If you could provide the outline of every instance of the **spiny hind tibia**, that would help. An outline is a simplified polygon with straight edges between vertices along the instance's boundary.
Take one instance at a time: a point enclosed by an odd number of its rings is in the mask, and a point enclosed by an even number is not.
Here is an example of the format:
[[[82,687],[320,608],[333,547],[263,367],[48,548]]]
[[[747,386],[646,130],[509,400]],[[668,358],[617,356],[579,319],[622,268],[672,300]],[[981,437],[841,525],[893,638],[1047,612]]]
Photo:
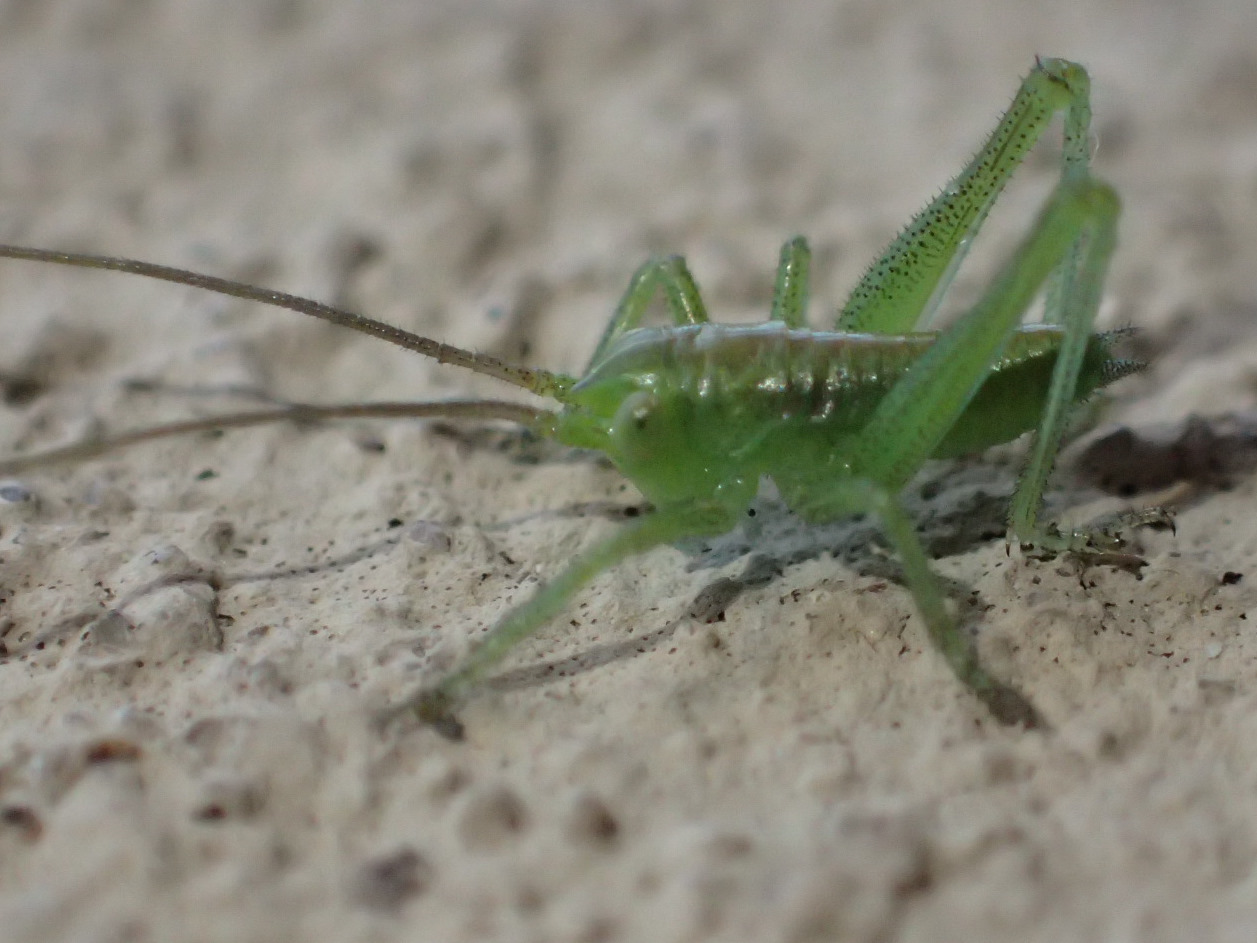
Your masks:
[[[1092,329],[1116,233],[1119,199],[1089,172],[1089,79],[1083,67],[1064,59],[1037,60],[1001,120],[969,164],[906,227],[861,278],[829,331],[812,331],[806,324],[810,251],[803,237],[792,238],[782,248],[769,320],[756,326],[713,324],[682,257],[650,259],[635,272],[586,369],[579,377],[512,365],[300,297],[146,262],[0,245],[0,257],[124,271],[286,308],[378,337],[437,360],[496,378],[553,401],[555,410],[493,400],[290,407],[170,424],[10,460],[0,472],[95,455],[107,449],[172,434],[289,419],[403,416],[511,421],[567,445],[602,451],[654,506],[582,555],[499,622],[454,669],[421,690],[411,703],[419,716],[450,736],[462,730],[452,711],[510,651],[560,612],[584,584],[626,558],[658,545],[732,530],[768,476],[792,510],[815,522],[871,511],[896,551],[925,629],[958,678],[1003,724],[1039,725],[1041,717],[1025,696],[989,673],[945,604],[944,594],[898,495],[926,460],[978,451],[1034,431],[1028,459],[1011,504],[1008,537],[1039,552],[1116,552],[1121,539],[1106,530],[1064,532],[1039,520],[1043,490],[1074,405],[1143,364],[1114,355],[1113,336]],[[1057,112],[1065,113],[1060,178],[1032,227],[976,304],[945,330],[928,330],[928,322],[973,237],[1008,180]],[[643,327],[642,320],[661,292],[672,326]],[[1023,326],[1020,320],[1040,291],[1045,295],[1043,321]]]

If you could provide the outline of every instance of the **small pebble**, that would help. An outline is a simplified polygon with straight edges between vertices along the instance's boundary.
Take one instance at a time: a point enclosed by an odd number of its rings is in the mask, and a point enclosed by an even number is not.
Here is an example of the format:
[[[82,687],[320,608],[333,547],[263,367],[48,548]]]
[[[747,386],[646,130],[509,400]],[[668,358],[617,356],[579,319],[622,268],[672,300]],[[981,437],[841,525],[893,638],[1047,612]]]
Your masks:
[[[33,499],[33,493],[24,483],[10,480],[0,482],[0,502],[14,504],[27,502]]]

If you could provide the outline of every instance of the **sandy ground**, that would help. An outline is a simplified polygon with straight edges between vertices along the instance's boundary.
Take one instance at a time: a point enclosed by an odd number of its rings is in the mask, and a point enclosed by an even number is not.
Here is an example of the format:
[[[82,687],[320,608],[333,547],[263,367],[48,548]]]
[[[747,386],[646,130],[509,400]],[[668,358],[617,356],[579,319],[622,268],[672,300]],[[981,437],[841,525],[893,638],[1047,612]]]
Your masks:
[[[1257,482],[1245,460],[1257,390],[1257,8],[1250,2],[1041,4],[428,2],[67,0],[0,5],[0,239],[178,263],[335,301],[463,346],[554,369],[580,371],[631,269],[651,251],[685,252],[718,318],[762,318],[780,240],[803,231],[816,245],[814,320],[835,307],[873,253],[970,155],[1038,53],[1079,59],[1094,75],[1098,174],[1118,185],[1126,210],[1102,322],[1139,325],[1152,369],[1120,386],[1106,420],[1145,434],[1190,415],[1241,414],[1235,439],[1190,435],[1169,458],[1210,472],[1177,489],[1178,533],[1144,533],[1144,575],[1008,556],[998,536],[1017,450],[949,471],[909,497],[991,665],[1032,696],[1053,725],[1047,733],[998,728],[945,669],[866,525],[814,533],[767,506],[759,533],[734,535],[705,552],[662,548],[608,573],[465,708],[461,744],[386,711],[575,553],[616,528],[637,494],[605,463],[505,433],[410,422],[260,430],[162,443],[21,477],[0,504],[0,936],[9,941],[480,940],[591,941],[784,940],[1250,940],[1257,936]],[[249,406],[262,396],[331,401],[498,393],[494,384],[294,315],[126,277],[0,263],[0,453],[9,454],[107,430]],[[1051,145],[1028,165],[955,288],[970,300],[1053,182]],[[1084,519],[1125,506],[1066,467],[1051,501]],[[739,589],[710,626],[686,614],[716,587]]]

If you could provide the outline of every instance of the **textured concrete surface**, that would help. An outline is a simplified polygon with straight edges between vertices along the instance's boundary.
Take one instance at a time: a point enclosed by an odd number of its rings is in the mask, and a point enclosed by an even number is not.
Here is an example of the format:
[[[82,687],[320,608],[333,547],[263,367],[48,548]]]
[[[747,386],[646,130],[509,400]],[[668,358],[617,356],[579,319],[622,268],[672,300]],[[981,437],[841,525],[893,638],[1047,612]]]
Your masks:
[[[1208,441],[1225,469],[1162,495],[1179,503],[1178,533],[1144,534],[1144,575],[1008,556],[999,534],[1017,449],[931,475],[912,503],[990,663],[1030,694],[1054,725],[1049,733],[999,729],[958,685],[924,639],[909,598],[858,522],[819,535],[768,509],[758,533],[731,536],[707,553],[661,548],[604,576],[464,710],[469,738],[459,745],[385,712],[571,556],[614,528],[637,494],[607,465],[497,431],[410,422],[268,429],[156,443],[75,466],[34,471],[0,492],[0,926],[7,941],[534,940],[538,941],[1251,940],[1257,930],[1257,516],[1243,420],[1184,436],[1176,458]],[[972,153],[1038,53],[1081,60],[1094,76],[1098,174],[1117,185],[1126,207],[1102,322],[1137,325],[1153,368],[1120,386],[1106,418],[1144,439],[1157,424],[1254,410],[1257,391],[1257,12],[1251,3],[1148,4],[713,2],[651,4],[65,0],[0,6],[0,239],[177,263],[334,301],[459,345],[568,372],[583,366],[630,271],[651,251],[685,252],[717,318],[762,318],[781,239],[803,231],[816,247],[813,320],[821,323],[878,248]],[[132,278],[0,262],[0,455],[170,418],[242,408],[263,396],[332,401],[498,393],[494,384],[297,316]],[[992,218],[955,288],[957,305],[972,299],[1053,182],[1050,142]],[[1124,506],[1063,467],[1052,504],[1083,520]],[[686,616],[696,599],[741,578],[747,584],[710,626]]]

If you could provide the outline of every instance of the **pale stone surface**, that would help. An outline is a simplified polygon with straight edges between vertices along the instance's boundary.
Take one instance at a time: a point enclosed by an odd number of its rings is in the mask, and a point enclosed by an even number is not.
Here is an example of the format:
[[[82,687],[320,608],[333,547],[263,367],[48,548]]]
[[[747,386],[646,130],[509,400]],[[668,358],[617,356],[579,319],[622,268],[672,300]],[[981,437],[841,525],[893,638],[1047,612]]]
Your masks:
[[[974,618],[990,663],[1030,693],[1055,726],[1049,734],[998,729],[947,672],[860,524],[816,536],[767,512],[754,541],[735,535],[703,558],[664,548],[609,573],[506,668],[504,684],[466,707],[467,742],[451,744],[411,721],[377,719],[535,584],[616,524],[605,510],[636,501],[614,470],[556,449],[524,462],[511,438],[399,423],[262,430],[160,443],[68,468],[28,473],[0,504],[0,718],[0,922],[5,940],[418,940],[675,941],[1252,939],[1257,920],[1257,516],[1251,472],[1192,496],[1174,534],[1147,534],[1145,576],[1010,558],[992,537],[1015,472],[1009,455],[952,472],[920,512],[945,574],[977,592]],[[1108,4],[808,2],[580,3],[248,0],[67,0],[0,7],[0,239],[176,263],[339,302],[457,344],[560,370],[580,370],[632,268],[651,251],[685,252],[717,318],[762,318],[780,240],[804,231],[817,249],[814,322],[834,307],[875,251],[972,153],[1037,53],[1078,59],[1094,76],[1098,173],[1118,186],[1126,209],[1103,321],[1143,326],[1153,368],[1123,385],[1110,418],[1133,426],[1257,407],[1257,7],[1246,1]],[[0,262],[0,368],[14,402],[0,408],[0,453],[250,402],[231,390],[331,401],[497,393],[493,384],[293,315],[131,278]],[[970,300],[1052,182],[1047,152],[994,216],[956,290]],[[777,562],[785,572],[740,593],[712,626],[685,617],[712,584]],[[1053,501],[1086,517],[1115,509],[1064,472]]]

